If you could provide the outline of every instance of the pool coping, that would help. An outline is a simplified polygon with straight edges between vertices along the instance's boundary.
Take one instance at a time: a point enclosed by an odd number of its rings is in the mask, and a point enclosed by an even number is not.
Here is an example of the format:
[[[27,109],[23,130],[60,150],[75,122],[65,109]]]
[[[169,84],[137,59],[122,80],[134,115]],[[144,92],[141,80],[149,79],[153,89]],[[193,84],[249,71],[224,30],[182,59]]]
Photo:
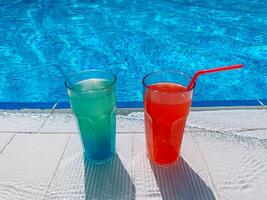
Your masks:
[[[92,188],[88,187],[90,184],[85,185],[84,181],[91,183],[106,184],[106,182],[92,182],[92,180],[105,180],[119,182],[118,187],[123,182],[128,189],[123,190],[127,196],[131,190],[137,194],[136,198],[141,199],[151,191],[154,197],[164,198],[163,194],[170,193],[176,199],[181,199],[176,194],[185,197],[184,188],[189,188],[189,194],[197,194],[191,198],[198,197],[202,182],[217,196],[227,195],[227,190],[220,190],[220,186],[224,183],[224,177],[231,178],[233,173],[226,170],[225,176],[221,177],[221,168],[216,168],[216,172],[209,170],[214,168],[224,160],[229,160],[230,153],[236,164],[240,163],[238,159],[239,153],[248,150],[258,151],[256,159],[261,163],[261,159],[265,158],[254,144],[260,144],[265,138],[257,138],[264,134],[266,125],[264,117],[267,113],[263,110],[258,110],[254,112],[247,111],[213,112],[197,112],[187,126],[183,142],[182,156],[189,165],[179,165],[181,170],[177,172],[178,168],[171,168],[166,173],[158,168],[154,171],[146,156],[144,123],[142,113],[125,116],[118,116],[116,133],[117,141],[117,150],[120,161],[113,164],[108,172],[114,172],[110,179],[105,179],[106,172],[95,168],[84,168],[82,157],[82,151],[79,141],[79,137],[74,118],[67,114],[56,113],[62,110],[58,108],[54,113],[52,109],[48,109],[49,115],[24,114],[20,115],[9,115],[8,111],[2,115],[2,119],[8,117],[1,122],[1,143],[0,147],[3,164],[4,180],[11,177],[11,184],[28,176],[33,176],[33,179],[25,179],[18,189],[26,185],[33,185],[41,181],[45,184],[46,190],[37,194],[46,198],[61,198],[62,191],[66,191],[64,198],[78,198],[86,193],[81,193],[86,187],[86,192],[94,192]],[[257,177],[254,182],[248,182],[254,191],[258,191],[254,184],[262,184],[257,181],[265,179]],[[178,193],[173,193],[179,179],[183,181]],[[92,179],[84,178],[84,171],[89,172],[88,169],[92,169],[89,174],[94,175]],[[237,173],[248,176],[240,164],[236,169],[241,169]],[[220,149],[222,159],[213,160],[219,157],[214,148]],[[125,178],[130,177],[134,186],[127,185]],[[135,108],[120,108],[119,111],[135,110]],[[22,161],[14,165],[19,154]],[[236,195],[244,193],[241,186]],[[158,180],[163,180],[167,187],[163,186]],[[10,174],[5,173],[6,169],[12,169]],[[20,190],[12,195],[22,195]],[[37,163],[30,166],[30,171],[27,163]],[[228,148],[235,144],[233,151]],[[28,199],[34,199],[34,195],[30,195]],[[61,111],[71,112],[70,108]],[[160,172],[162,176],[157,176],[156,172]],[[4,191],[6,184],[1,184]],[[249,181],[251,177],[241,180]],[[104,193],[100,190],[99,197]],[[249,166],[255,166],[252,161]],[[184,171],[186,176],[180,176]],[[259,191],[265,191],[263,186]],[[110,193],[116,191],[107,189]],[[46,110],[39,110],[39,112],[46,112]],[[50,163],[46,167],[43,163]],[[17,109],[10,112],[16,113]],[[143,169],[139,172],[140,165]],[[262,123],[256,123],[259,119]],[[66,182],[66,176],[70,178]],[[31,153],[33,148],[35,153]],[[246,165],[246,160],[242,164]],[[127,173],[123,173],[125,168]]]
[[[208,110],[213,109],[211,110],[218,109],[249,109],[262,108],[267,107],[267,99],[261,99],[257,100],[229,100],[207,101],[193,101],[192,104],[192,110]],[[61,110],[70,109],[70,105],[69,102],[58,102],[60,103],[54,102],[0,102],[0,110],[9,110],[32,109],[57,109]],[[142,110],[143,108],[143,102],[117,102],[117,108],[119,109],[138,110]]]

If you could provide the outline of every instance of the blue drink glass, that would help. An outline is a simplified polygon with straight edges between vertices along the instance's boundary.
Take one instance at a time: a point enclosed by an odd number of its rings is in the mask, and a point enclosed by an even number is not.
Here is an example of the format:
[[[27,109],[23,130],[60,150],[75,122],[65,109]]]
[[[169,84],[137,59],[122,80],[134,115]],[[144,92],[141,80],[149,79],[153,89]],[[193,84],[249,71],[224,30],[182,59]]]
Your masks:
[[[111,73],[103,71],[93,70],[81,72],[69,77],[69,81],[71,85],[66,81],[65,85],[66,85],[72,110],[75,116],[83,145],[85,159],[93,163],[102,163],[112,158],[114,154],[115,150],[116,115],[116,106],[115,87],[116,77]]]

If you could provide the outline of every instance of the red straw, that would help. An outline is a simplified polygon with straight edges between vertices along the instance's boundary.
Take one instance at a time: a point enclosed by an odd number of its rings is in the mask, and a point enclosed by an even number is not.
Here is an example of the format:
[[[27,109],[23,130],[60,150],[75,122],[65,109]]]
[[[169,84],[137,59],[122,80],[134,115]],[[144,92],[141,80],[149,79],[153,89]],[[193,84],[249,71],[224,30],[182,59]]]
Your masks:
[[[187,90],[191,90],[193,87],[195,83],[197,78],[199,77],[197,76],[204,74],[217,72],[222,71],[235,69],[240,68],[244,67],[243,66],[242,64],[237,64],[235,65],[227,66],[216,68],[204,70],[201,70],[196,73],[195,74],[192,79],[188,86],[187,85]]]

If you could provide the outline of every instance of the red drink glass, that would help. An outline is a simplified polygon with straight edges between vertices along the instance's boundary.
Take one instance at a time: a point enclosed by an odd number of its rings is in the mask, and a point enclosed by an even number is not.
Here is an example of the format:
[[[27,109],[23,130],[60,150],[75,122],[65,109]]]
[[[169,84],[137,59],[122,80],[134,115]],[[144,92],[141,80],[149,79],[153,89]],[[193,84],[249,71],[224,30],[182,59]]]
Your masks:
[[[192,101],[193,89],[186,91],[186,87],[192,78],[180,72],[170,71],[160,71],[151,73],[145,76],[143,80],[144,92],[144,106],[145,120],[146,140],[148,157],[155,163],[161,165],[170,165],[176,162],[179,158],[184,129],[187,117],[189,113]]]

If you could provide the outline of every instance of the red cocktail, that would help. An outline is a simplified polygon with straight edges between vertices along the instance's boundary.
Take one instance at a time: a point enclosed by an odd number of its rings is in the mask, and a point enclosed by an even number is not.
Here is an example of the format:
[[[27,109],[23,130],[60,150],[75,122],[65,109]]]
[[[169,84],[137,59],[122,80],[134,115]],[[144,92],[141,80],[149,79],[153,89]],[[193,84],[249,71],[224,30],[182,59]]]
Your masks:
[[[191,106],[193,89],[186,91],[186,86],[189,82],[190,78],[183,74],[178,72],[171,72],[164,71],[152,73],[144,77],[143,81],[144,89],[144,107],[145,117],[146,139],[148,156],[149,156],[151,160],[160,165],[169,165],[175,162],[179,157],[185,123]]]

